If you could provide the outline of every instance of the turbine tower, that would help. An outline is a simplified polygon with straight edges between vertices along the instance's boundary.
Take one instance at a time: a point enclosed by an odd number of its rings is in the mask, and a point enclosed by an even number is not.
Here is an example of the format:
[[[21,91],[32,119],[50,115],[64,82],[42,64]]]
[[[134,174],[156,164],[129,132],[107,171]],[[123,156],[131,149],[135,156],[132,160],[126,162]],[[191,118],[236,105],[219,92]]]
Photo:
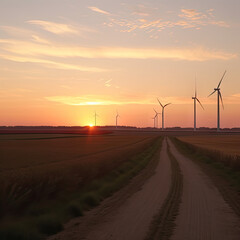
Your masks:
[[[158,127],[158,115],[161,113],[158,113],[153,107],[153,109],[156,114],[154,118],[155,120],[156,118],[154,126],[156,126],[157,129]]]
[[[152,118],[150,119],[153,119],[154,124],[153,127],[154,129],[155,127],[156,115]]]
[[[164,111],[165,107],[171,104],[172,103],[168,103],[164,105],[162,105],[162,103],[158,100],[160,99],[157,99],[159,103],[162,108],[162,130],[164,130]]]
[[[196,101],[199,103],[203,110],[204,110],[204,108],[201,103],[199,99],[197,97],[196,82],[195,83],[195,96],[191,98],[194,100],[194,131],[196,131],[196,110],[197,112],[196,105]]]
[[[118,126],[118,117],[120,117],[120,114],[119,116],[118,112],[117,110],[116,121],[116,129]]]
[[[95,121],[95,127],[97,123],[97,117],[99,117],[99,115],[97,115],[96,110],[94,115]]]
[[[221,96],[220,86],[224,77],[226,73],[226,69],[225,71],[216,89],[215,87],[214,90],[208,97],[209,97],[215,93],[216,91],[217,93],[217,131],[221,130],[220,129],[220,99],[222,104],[222,106],[224,110],[222,95]]]

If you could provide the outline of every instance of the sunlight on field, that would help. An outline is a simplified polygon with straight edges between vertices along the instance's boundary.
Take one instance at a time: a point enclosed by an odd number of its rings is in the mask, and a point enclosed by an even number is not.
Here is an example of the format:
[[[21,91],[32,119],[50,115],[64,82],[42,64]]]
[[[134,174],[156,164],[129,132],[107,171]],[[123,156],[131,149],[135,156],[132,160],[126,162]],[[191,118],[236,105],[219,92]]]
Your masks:
[[[210,149],[214,149],[230,154],[235,154],[240,155],[240,135],[204,135],[202,136],[188,136],[178,137],[180,140],[202,147]]]

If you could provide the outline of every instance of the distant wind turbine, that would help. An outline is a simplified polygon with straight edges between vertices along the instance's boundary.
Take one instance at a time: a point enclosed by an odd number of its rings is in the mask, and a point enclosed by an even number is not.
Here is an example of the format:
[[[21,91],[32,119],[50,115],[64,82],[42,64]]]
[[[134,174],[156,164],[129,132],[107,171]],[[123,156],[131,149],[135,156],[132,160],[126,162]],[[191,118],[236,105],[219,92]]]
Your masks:
[[[153,107],[154,112],[156,113],[154,119],[155,117],[155,127],[158,128],[158,115],[161,113],[158,113]]]
[[[97,123],[97,117],[99,117],[99,115],[97,115],[96,110],[94,115],[95,121],[95,127]]]
[[[225,71],[216,89],[215,87],[214,90],[208,97],[209,97],[215,93],[217,90],[217,131],[221,130],[220,129],[220,99],[222,104],[223,110],[224,108],[222,96],[220,90],[220,86],[224,77],[226,73],[226,69]]]
[[[195,96],[191,98],[194,100],[194,131],[196,131],[196,110],[197,112],[196,107],[196,101],[198,101],[198,102],[202,108],[203,110],[204,108],[201,103],[199,99],[198,100],[197,95],[196,82],[195,83]]]
[[[120,114],[119,116],[118,112],[117,110],[116,121],[116,129],[118,126],[118,117],[120,117]]]
[[[162,108],[162,130],[164,130],[164,111],[165,107],[171,104],[172,103],[168,103],[164,105],[162,105],[162,103],[158,100],[160,99],[157,99],[159,103]]]
[[[156,116],[156,115],[152,118],[150,119],[153,119],[154,125],[153,123],[153,128],[155,128]]]

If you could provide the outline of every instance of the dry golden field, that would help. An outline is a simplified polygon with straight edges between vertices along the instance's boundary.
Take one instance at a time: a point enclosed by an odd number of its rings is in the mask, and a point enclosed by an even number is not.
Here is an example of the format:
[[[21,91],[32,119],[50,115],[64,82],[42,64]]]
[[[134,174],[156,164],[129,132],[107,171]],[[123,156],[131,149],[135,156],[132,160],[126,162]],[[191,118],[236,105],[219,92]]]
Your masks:
[[[177,137],[181,140],[194,145],[205,148],[209,149],[216,150],[232,155],[240,155],[240,135],[197,135],[195,136],[187,136]]]

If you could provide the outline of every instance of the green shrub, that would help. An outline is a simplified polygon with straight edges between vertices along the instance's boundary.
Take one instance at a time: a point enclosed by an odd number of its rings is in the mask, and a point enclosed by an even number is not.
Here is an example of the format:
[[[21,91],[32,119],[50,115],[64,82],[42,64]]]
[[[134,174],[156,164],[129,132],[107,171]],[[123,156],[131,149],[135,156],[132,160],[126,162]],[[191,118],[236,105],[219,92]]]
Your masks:
[[[81,206],[79,205],[81,204],[75,201],[70,203],[69,204],[67,208],[67,212],[68,211],[70,215],[74,217],[83,216],[83,212]]]
[[[49,235],[54,234],[62,230],[63,228],[62,224],[60,219],[53,215],[47,214],[39,217],[37,221],[37,225],[40,232]]]
[[[90,193],[86,193],[82,198],[83,203],[87,206],[92,207],[97,206],[99,204],[100,200],[96,193],[92,192],[88,192]]]

